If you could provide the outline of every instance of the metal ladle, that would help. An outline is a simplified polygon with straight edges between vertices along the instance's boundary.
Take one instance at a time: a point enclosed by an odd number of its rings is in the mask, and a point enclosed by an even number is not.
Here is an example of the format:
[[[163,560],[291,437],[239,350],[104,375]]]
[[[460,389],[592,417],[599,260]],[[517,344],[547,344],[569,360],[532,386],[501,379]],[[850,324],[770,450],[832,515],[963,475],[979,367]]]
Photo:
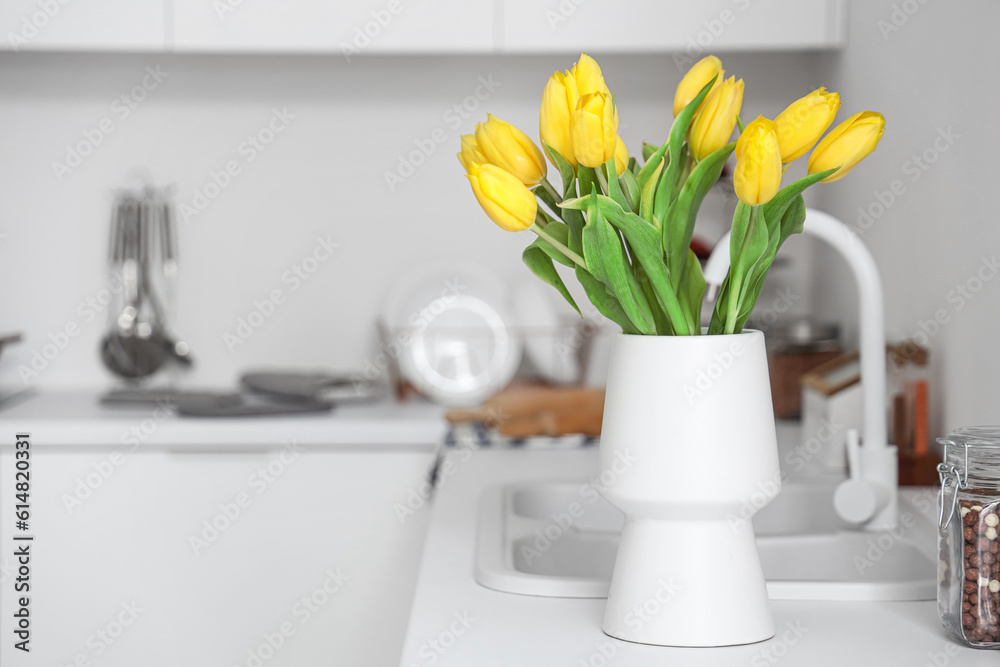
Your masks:
[[[148,235],[149,231],[148,208],[144,203],[132,198],[128,198],[117,206],[113,226],[113,261],[121,268],[125,298],[125,305],[115,321],[115,328],[104,337],[101,344],[101,355],[103,363],[114,374],[124,378],[137,379],[153,374],[163,365],[168,353],[168,344],[162,330],[142,318],[143,304],[147,283],[144,275],[148,258]]]

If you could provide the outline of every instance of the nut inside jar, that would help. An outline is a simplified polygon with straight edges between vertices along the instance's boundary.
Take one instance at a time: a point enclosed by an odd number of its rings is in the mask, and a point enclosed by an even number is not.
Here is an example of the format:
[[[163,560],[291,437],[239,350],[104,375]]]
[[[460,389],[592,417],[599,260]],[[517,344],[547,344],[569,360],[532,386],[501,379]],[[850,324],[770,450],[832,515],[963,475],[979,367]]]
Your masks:
[[[964,575],[961,602],[961,622],[963,635],[967,641],[978,643],[989,643],[1000,642],[1000,541],[998,535],[1000,520],[1000,499],[987,503],[963,498],[959,503],[961,516],[962,552]],[[977,495],[975,489],[970,489],[970,495]]]

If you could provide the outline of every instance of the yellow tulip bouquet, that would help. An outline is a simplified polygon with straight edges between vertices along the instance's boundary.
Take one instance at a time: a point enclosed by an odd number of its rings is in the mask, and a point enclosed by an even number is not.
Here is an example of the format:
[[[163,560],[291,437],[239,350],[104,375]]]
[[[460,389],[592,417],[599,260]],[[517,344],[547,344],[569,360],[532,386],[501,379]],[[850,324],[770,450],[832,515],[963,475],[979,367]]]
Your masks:
[[[741,332],[758,298],[776,252],[789,236],[802,230],[805,217],[804,190],[815,183],[837,181],[875,149],[885,127],[882,114],[866,111],[852,115],[819,141],[840,108],[839,95],[821,88],[792,103],[772,121],[761,116],[744,126],[740,118],[744,81],[725,77],[720,60],[710,55],[691,67],[676,90],[670,135],[663,145],[644,144],[641,167],[618,135],[618,110],[597,62],[584,53],[570,71],[553,73],[543,91],[539,127],[544,153],[524,132],[492,115],[463,138],[459,156],[478,202],[494,222],[507,231],[531,230],[538,236],[524,251],[523,260],[534,274],[557,289],[579,313],[579,309],[553,262],[572,268],[593,306],[631,335],[700,335],[700,316],[706,285],[701,267],[690,246],[699,207],[710,188],[716,184],[730,155],[736,152],[733,186],[739,200],[732,223],[729,272],[721,289],[707,333],[728,334]],[[789,163],[805,155],[814,145],[805,177],[781,188],[782,176]],[[545,154],[561,174],[560,190],[548,182]],[[730,140],[738,126],[738,139]]]

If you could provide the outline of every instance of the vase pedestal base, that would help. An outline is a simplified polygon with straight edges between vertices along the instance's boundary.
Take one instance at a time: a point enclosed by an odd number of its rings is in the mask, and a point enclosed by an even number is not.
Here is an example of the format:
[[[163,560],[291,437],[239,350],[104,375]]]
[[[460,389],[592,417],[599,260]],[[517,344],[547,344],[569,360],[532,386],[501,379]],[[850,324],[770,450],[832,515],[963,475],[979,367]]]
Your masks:
[[[644,519],[627,520],[623,531],[603,625],[605,634],[626,641],[664,646],[703,647],[747,644],[767,640],[776,634],[751,523],[734,516],[731,520],[668,521]]]

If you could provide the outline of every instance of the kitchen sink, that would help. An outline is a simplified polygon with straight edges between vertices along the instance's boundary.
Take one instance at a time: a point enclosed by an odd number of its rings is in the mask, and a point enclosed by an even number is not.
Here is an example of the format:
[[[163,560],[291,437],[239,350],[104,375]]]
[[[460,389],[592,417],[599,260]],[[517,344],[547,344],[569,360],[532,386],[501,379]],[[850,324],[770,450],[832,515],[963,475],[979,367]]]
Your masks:
[[[770,598],[789,600],[930,600],[936,596],[937,569],[935,553],[936,528],[928,510],[934,506],[925,495],[917,507],[909,494],[900,499],[901,523],[895,530],[883,532],[852,530],[834,513],[832,502],[836,481],[784,483],[780,493],[752,519]],[[592,482],[563,480],[502,485],[485,490],[480,501],[475,579],[488,588],[512,593],[557,597],[606,597],[624,520],[622,513],[599,495]],[[732,516],[731,521],[743,521],[742,516]]]

